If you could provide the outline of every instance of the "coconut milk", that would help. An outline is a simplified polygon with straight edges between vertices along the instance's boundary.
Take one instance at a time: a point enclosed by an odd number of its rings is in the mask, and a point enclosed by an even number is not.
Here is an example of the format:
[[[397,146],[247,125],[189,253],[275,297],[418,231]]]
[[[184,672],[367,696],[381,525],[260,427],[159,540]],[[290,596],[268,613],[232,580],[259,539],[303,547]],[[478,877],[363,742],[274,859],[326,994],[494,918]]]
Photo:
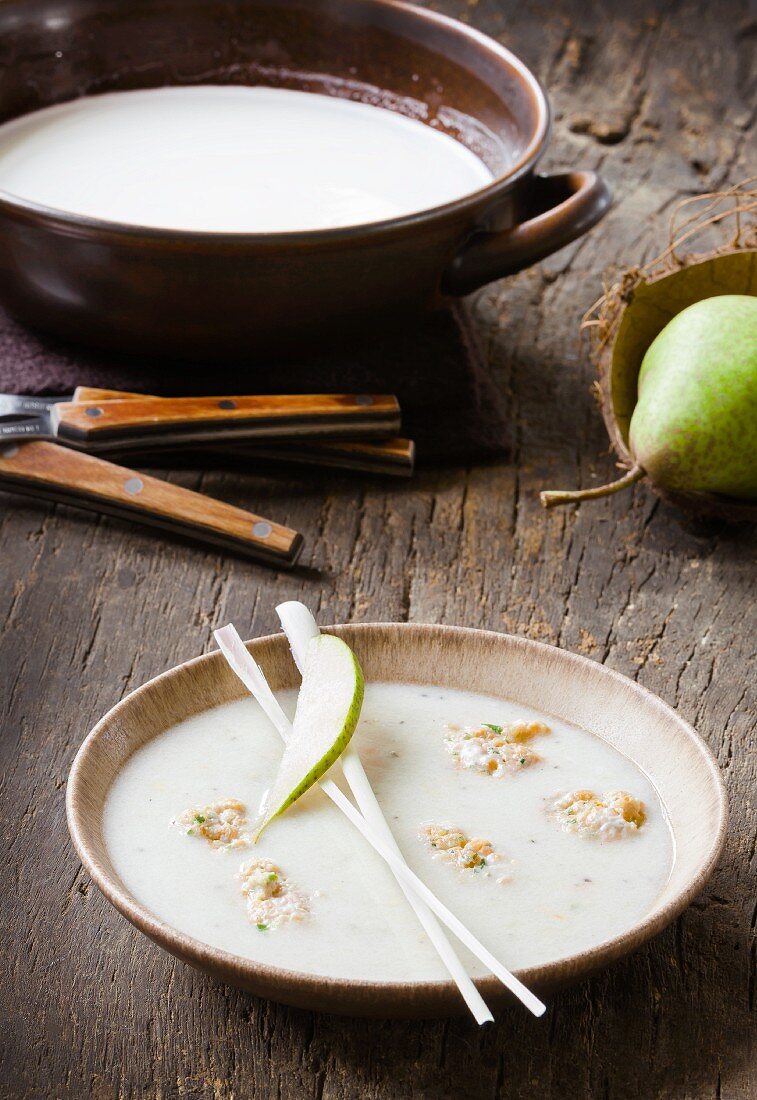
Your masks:
[[[462,144],[427,125],[382,108],[323,95],[260,87],[198,86],[113,93],[83,98],[39,111],[0,126],[0,190],[47,207],[115,222],[170,229],[224,232],[277,232],[323,229],[391,219],[455,200],[492,182],[492,174],[482,161]]]

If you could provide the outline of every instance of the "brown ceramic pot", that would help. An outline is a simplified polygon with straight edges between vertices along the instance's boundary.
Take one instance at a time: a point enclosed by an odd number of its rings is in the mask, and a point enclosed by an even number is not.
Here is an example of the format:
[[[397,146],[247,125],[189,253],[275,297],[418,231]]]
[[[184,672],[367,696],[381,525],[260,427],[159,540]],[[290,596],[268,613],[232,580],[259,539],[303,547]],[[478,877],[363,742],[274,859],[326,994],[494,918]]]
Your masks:
[[[457,201],[405,217],[362,226],[294,233],[241,234],[164,231],[109,223],[43,208],[0,192],[0,301],[23,321],[70,339],[120,351],[194,358],[287,349],[386,317],[408,318],[536,262],[580,236],[601,218],[610,203],[606,186],[592,171],[536,176],[534,172],[549,137],[549,106],[540,85],[524,64],[497,43],[446,17],[387,0],[156,0],[6,0],[0,7],[0,121],[85,94],[168,85],[234,83],[289,87],[374,102],[417,116],[462,140],[483,158],[496,176],[490,185]]]

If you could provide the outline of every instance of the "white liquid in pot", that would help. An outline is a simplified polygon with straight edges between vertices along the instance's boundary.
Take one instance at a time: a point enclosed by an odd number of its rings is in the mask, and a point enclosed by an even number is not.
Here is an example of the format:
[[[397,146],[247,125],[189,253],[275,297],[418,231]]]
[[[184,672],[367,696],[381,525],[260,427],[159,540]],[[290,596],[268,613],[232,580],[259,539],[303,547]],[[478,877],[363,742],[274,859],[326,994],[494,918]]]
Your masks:
[[[652,783],[634,764],[599,738],[548,716],[551,732],[528,743],[543,759],[517,772],[496,776],[458,766],[445,747],[445,722],[474,725],[540,717],[511,702],[428,686],[371,683],[355,740],[374,788],[409,865],[506,965],[515,968],[545,963],[586,949],[623,932],[651,909],[668,876],[673,858],[672,837]],[[268,827],[257,847],[218,849],[169,822],[186,809],[229,798],[240,799],[253,819],[281,759],[282,743],[254,701],[246,700],[205,712],[167,731],[135,753],[118,775],[105,803],[104,838],[116,871],[137,899],[167,923],[211,945],[261,962],[311,973],[381,981],[442,980],[447,974],[390,873],[361,836],[319,790],[312,791]],[[558,791],[589,787],[599,792],[621,788],[643,800],[647,819],[638,832],[604,842],[565,831],[545,812],[545,798]],[[249,919],[236,875],[241,865],[254,858],[269,858],[309,901],[312,909],[304,921],[261,930]],[[447,863],[419,837],[420,829],[433,824],[461,829],[470,837],[487,838],[504,859],[482,874]],[[479,962],[460,948],[471,975],[485,973]],[[296,696],[288,691],[281,699],[291,714]]]
[[[460,143],[424,124],[382,108],[326,96],[279,89],[232,86],[199,86],[114,93],[83,98],[39,111],[0,126],[0,190],[48,207],[115,222],[174,229],[234,232],[280,232],[346,226],[390,219],[449,202],[488,185],[494,177],[481,160]]]

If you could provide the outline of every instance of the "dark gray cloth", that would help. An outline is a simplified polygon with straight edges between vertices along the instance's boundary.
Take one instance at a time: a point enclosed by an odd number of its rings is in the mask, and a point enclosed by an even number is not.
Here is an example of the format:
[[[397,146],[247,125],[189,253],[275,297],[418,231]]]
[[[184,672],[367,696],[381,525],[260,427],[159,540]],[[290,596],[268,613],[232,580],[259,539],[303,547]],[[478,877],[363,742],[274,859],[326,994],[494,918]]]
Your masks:
[[[471,321],[463,307],[429,316],[411,329],[386,331],[347,348],[285,363],[250,362],[241,358],[238,364],[179,365],[146,359],[121,359],[68,346],[26,329],[0,311],[0,392],[54,395],[69,394],[78,385],[140,391],[161,396],[328,392],[381,392],[397,394],[403,411],[403,434],[416,440],[419,463],[427,465],[447,463],[459,464],[508,454],[511,433],[497,391],[484,366]]]

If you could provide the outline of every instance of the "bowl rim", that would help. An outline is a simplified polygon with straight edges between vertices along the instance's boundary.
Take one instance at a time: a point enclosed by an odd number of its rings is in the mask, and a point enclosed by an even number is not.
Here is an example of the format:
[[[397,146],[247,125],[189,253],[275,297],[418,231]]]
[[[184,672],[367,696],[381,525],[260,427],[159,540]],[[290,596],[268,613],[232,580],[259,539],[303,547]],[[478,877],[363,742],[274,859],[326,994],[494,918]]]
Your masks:
[[[453,215],[473,204],[486,203],[505,193],[535,167],[545,150],[552,128],[552,113],[547,95],[540,81],[524,62],[495,39],[453,18],[402,0],[359,0],[361,5],[400,10],[425,23],[444,27],[473,43],[477,49],[488,52],[517,75],[530,94],[537,113],[536,125],[525,150],[514,164],[488,184],[447,203],[422,209],[399,217],[338,227],[278,232],[242,232],[167,228],[120,222],[76,213],[34,202],[0,188],[0,210],[17,217],[25,215],[31,221],[40,221],[58,229],[155,242],[175,242],[183,246],[210,242],[226,246],[322,244],[349,240],[367,235],[380,237]]]
[[[224,663],[217,649],[174,666],[128,694],[99,720],[79,748],[69,774],[66,793],[66,815],[70,834],[81,861],[98,888],[114,907],[143,933],[171,953],[206,971],[221,972],[233,984],[237,975],[267,992],[259,994],[287,1002],[286,991],[297,990],[297,1003],[332,1011],[350,1011],[339,1007],[339,1002],[370,997],[369,1015],[403,1015],[396,1006],[413,1001],[412,1014],[421,1015],[424,1006],[444,1004],[448,1016],[464,1009],[455,985],[451,980],[388,982],[332,977],[273,966],[210,946],[163,921],[139,902],[106,870],[89,846],[91,823],[83,809],[80,789],[101,737],[139,697],[151,693],[155,686],[203,663]],[[556,654],[575,670],[591,668],[593,676],[608,677],[674,722],[695,749],[715,797],[712,809],[717,825],[698,861],[697,871],[661,906],[657,905],[624,932],[584,950],[542,964],[513,971],[527,985],[542,989],[584,976],[607,965],[649,940],[674,920],[698,894],[713,871],[724,847],[728,818],[727,796],[723,778],[712,751],[690,724],[658,696],[621,673],[588,658],[551,645],[496,631],[434,624],[382,622],[325,626],[323,630],[356,640],[377,630],[398,629],[428,637],[448,635],[483,639],[492,644],[533,652]],[[487,974],[474,982],[491,1004],[507,1003],[509,996],[496,977]],[[254,639],[247,646],[289,645],[282,633]],[[439,1016],[438,1007],[428,1014]]]

